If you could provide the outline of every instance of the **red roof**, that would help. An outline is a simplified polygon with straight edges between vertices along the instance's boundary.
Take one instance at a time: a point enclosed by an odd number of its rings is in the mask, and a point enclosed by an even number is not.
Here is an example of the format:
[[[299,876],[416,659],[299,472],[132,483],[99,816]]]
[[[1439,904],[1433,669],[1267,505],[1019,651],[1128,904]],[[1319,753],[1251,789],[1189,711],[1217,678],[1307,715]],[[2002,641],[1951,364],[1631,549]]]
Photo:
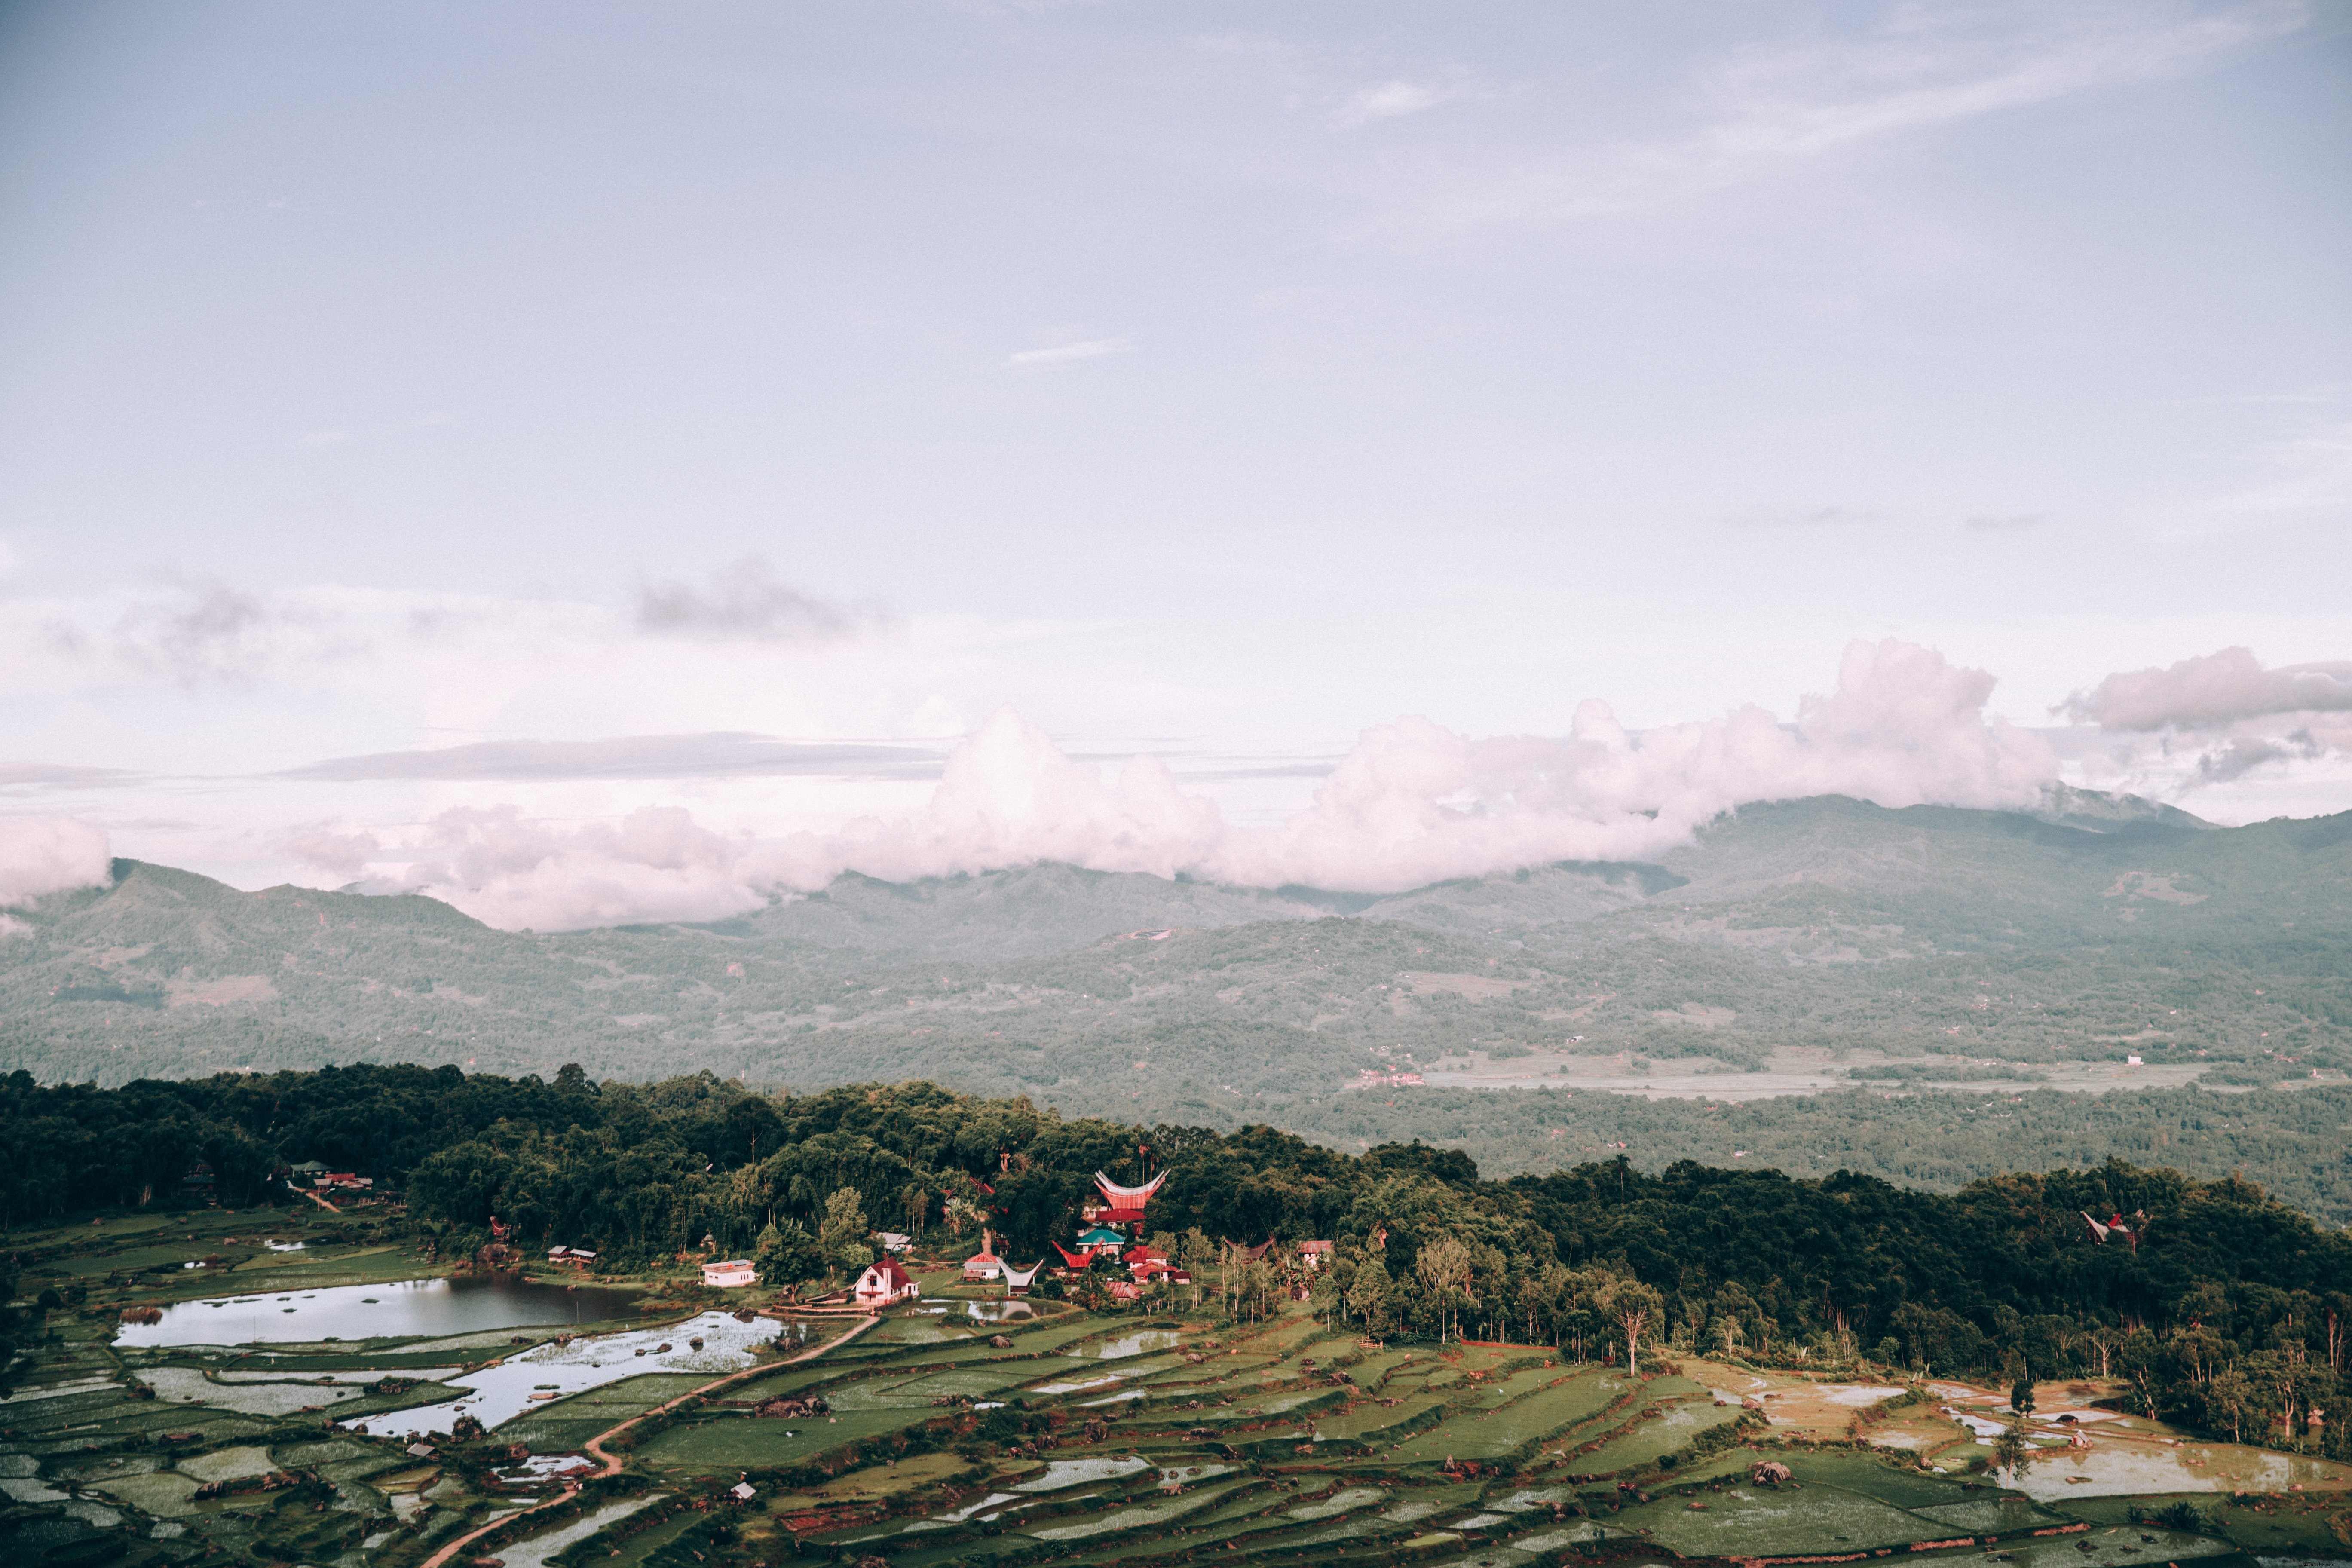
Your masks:
[[[913,1282],[911,1279],[895,1258],[886,1258],[869,1267],[869,1272],[877,1275],[880,1283],[885,1289],[895,1291]]]
[[[1106,1208],[1096,1211],[1092,1223],[1115,1226],[1141,1224],[1147,1219],[1143,1209]]]

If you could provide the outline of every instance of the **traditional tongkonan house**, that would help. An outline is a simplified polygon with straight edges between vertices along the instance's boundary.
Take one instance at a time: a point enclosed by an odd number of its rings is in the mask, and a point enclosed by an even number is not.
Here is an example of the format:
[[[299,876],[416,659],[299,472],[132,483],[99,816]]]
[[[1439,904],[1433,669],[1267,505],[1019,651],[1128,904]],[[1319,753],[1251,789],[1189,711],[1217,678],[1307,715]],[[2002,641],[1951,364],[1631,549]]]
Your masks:
[[[1309,1240],[1299,1243],[1298,1249],[1300,1266],[1309,1271],[1319,1269],[1330,1263],[1333,1254],[1333,1243],[1328,1240]]]
[[[1024,1297],[1027,1295],[1033,1283],[1045,1267],[1045,1259],[1041,1258],[1024,1270],[1017,1268],[1008,1262],[1004,1265],[1003,1273],[1009,1297]]]
[[[1106,1205],[1087,1216],[1092,1225],[1098,1227],[1119,1226],[1139,1226],[1145,1222],[1145,1208],[1150,1199],[1171,1173],[1165,1169],[1141,1186],[1127,1186],[1113,1183],[1104,1173],[1097,1171],[1096,1180]]]

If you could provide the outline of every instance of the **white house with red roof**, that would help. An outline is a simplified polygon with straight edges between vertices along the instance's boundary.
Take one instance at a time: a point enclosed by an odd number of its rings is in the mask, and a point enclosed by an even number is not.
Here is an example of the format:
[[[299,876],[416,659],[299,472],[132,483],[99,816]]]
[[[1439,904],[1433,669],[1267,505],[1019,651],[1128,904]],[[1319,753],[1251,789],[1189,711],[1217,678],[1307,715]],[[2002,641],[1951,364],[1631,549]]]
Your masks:
[[[878,1309],[895,1302],[919,1299],[921,1289],[895,1258],[887,1257],[865,1268],[854,1287],[854,1296],[858,1304],[872,1309]]]

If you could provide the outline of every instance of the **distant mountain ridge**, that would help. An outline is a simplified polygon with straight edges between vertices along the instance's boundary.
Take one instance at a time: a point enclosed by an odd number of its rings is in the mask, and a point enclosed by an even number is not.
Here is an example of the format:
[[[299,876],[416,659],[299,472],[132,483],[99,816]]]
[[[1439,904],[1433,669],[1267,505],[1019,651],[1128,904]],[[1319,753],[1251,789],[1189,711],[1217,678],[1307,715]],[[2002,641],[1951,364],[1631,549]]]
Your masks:
[[[1925,806],[1894,811],[1838,796],[1747,807],[1654,864],[1564,864],[1380,895],[1244,889],[1047,864],[898,885],[856,875],[732,921],[551,934],[499,932],[436,900],[278,888],[247,894],[185,871],[125,860],[110,888],[56,895],[19,913],[27,933],[0,944],[0,1064],[51,1080],[165,1076],[372,1057],[545,1073],[565,1061],[635,1078],[694,1068],[797,1085],[924,1075],[992,1092],[1038,1092],[1096,1110],[1129,1100],[1222,1123],[1246,1108],[1326,1097],[1366,1062],[1566,1050],[1664,1058],[1703,1048],[1733,1068],[1793,1047],[1951,1049],[2021,1061],[2193,1016],[2142,1053],[2204,1050],[2203,1064],[2329,1054],[2352,1038],[2352,815],[2218,828],[2166,807],[2075,793],[2039,816]],[[1937,996],[1960,1010],[1929,1034],[1916,1011]],[[1476,976],[1453,988],[1402,975]]]

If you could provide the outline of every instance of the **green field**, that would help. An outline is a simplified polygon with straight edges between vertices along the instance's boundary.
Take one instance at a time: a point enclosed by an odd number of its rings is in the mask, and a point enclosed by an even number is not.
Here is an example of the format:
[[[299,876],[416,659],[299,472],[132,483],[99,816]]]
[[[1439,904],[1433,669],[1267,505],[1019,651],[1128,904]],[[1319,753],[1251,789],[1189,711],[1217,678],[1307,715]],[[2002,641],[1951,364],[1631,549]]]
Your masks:
[[[1657,1463],[1741,1415],[1684,1378],[1546,1361],[1543,1351],[1482,1345],[1362,1347],[1292,1308],[1260,1326],[1064,1315],[1008,1330],[1011,1351],[971,1338],[872,1332],[813,1362],[749,1378],[621,1440],[627,1473],[608,1486],[657,1489],[661,1501],[561,1545],[563,1568],[745,1568],[809,1552],[881,1551],[894,1568],[1036,1568],[1063,1563],[1163,1568],[1209,1553],[1239,1568],[1364,1568],[1425,1556],[1538,1568],[1570,1552],[1640,1542],[1646,1559],[1906,1552],[1911,1543],[1986,1534],[2027,1568],[2204,1560],[2245,1547],[2277,1553],[2330,1552],[2338,1495],[2284,1500],[2206,1499],[2212,1529],[2185,1532],[2131,1523],[2126,1498],[2038,1504],[1979,1480],[1931,1475],[1911,1459],[1847,1447],[1774,1447],[1776,1428],[1673,1471]],[[109,1316],[56,1311],[0,1418],[0,1558],[42,1565],[213,1568],[225,1561],[413,1568],[436,1546],[515,1506],[510,1447],[558,1456],[709,1381],[705,1374],[646,1373],[530,1408],[482,1441],[412,1457],[396,1442],[327,1431],[327,1413],[300,1408],[362,1387],[315,1382],[329,1373],[457,1367],[497,1355],[512,1335],[291,1347],[293,1353],[115,1352]],[[255,1228],[244,1215],[35,1234],[57,1261],[111,1267],[120,1300],[166,1300],[200,1283],[134,1287],[121,1269],[134,1257],[165,1265]],[[307,1225],[319,1240],[351,1234],[337,1267],[406,1256],[327,1215]],[[753,1417],[751,1405],[780,1394],[823,1394],[830,1413],[794,1420]],[[334,1398],[332,1415],[430,1396],[431,1389]],[[291,1475],[299,1485],[199,1499],[198,1487]],[[1792,1465],[1792,1489],[1757,1488],[1748,1471],[1771,1456]],[[536,1563],[530,1549],[495,1544],[480,1554]],[[2030,1531],[2084,1521],[2091,1532],[2038,1539]],[[748,1473],[754,1500],[738,1505],[723,1492]],[[131,1374],[165,1396],[132,1398]],[[225,1370],[272,1375],[220,1382]]]

